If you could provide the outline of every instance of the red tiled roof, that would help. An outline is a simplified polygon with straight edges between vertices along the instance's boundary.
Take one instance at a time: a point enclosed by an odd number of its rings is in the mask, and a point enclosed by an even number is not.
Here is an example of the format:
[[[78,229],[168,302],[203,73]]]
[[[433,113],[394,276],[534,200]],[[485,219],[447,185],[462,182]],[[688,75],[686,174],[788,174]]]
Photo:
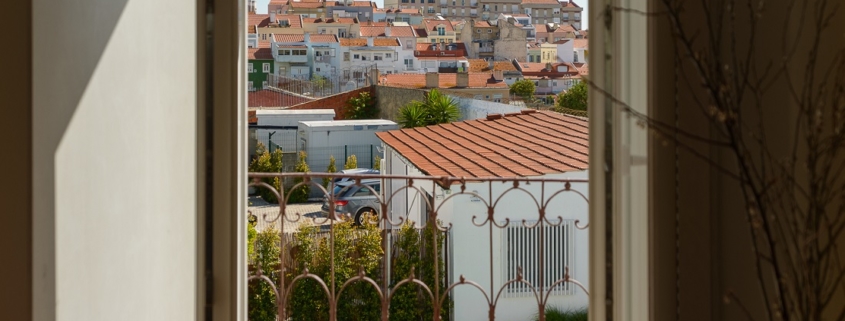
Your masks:
[[[576,48],[588,48],[589,40],[587,39],[573,39],[573,47]]]
[[[368,42],[366,38],[355,38],[351,39],[347,38],[341,38],[340,41],[340,45],[345,47],[352,46],[367,46]],[[400,46],[399,41],[395,38],[376,38],[372,40],[374,46]]]
[[[522,0],[522,4],[541,4],[558,5],[562,5],[556,0]]]
[[[272,53],[269,47],[263,48],[248,48],[248,52],[247,56],[248,60],[272,60],[273,58]]]
[[[248,93],[248,107],[286,107],[295,105],[313,100],[308,98],[289,94],[277,91],[263,89],[265,90],[252,91]]]
[[[385,36],[385,30],[386,26],[371,26],[368,25],[360,27],[360,36],[365,37],[374,37]],[[394,26],[390,28],[391,37],[416,37],[413,27],[407,26]]]
[[[353,24],[358,23],[357,18],[340,17],[338,18],[302,18],[302,23],[316,23],[329,24],[333,23],[348,24]]]
[[[489,69],[489,63],[483,59],[468,59],[469,63],[468,70],[470,72],[481,72],[486,70],[484,69]]]
[[[274,38],[275,42],[289,43],[290,42],[304,42],[304,35],[290,34],[274,34]],[[332,34],[311,34],[310,37],[310,42],[317,43],[325,43],[338,42],[338,38]]]
[[[521,72],[526,76],[544,76],[554,78],[568,76],[577,76],[579,73],[578,69],[572,64],[568,62],[560,62],[551,64],[551,70],[546,69],[549,64],[543,63],[519,62]],[[559,66],[565,66],[567,71],[557,71]]]
[[[584,63],[573,63],[573,64],[578,71],[581,76],[588,76],[589,74],[588,64]]]
[[[382,141],[404,157],[425,174],[432,176],[475,177],[525,177],[584,170],[588,169],[588,122],[584,119],[552,112],[527,110],[519,114],[506,116],[493,120],[475,120],[375,133]]]
[[[424,88],[426,84],[425,78],[427,74],[388,74],[381,77],[384,85],[393,87],[414,88]],[[491,79],[491,74],[483,72],[475,73],[471,71],[468,75],[469,80],[468,88],[508,88],[507,84],[501,81],[496,82]],[[456,73],[442,73],[438,75],[439,79],[439,88],[456,88]]]
[[[417,32],[418,37],[427,37],[427,30],[426,32],[425,28],[415,28],[416,34]]]
[[[494,27],[487,21],[483,21],[483,20],[481,21],[475,21],[474,23],[474,27],[484,28],[489,27]]]
[[[581,8],[573,1],[567,1],[564,6],[565,7],[572,7]]]
[[[324,8],[324,2],[292,2],[294,1],[290,2],[290,6],[296,8]]]
[[[355,7],[371,7],[376,8],[377,6],[377,4],[373,1],[353,1],[352,6]]]
[[[423,22],[425,26],[425,30],[432,31],[437,31],[437,26],[442,25],[444,26],[445,31],[454,31],[454,27],[453,26],[449,21],[443,20],[439,20],[425,19]]]
[[[302,20],[301,22],[302,17],[298,15],[276,15],[276,20],[279,21],[287,21],[287,26],[290,28],[302,28]],[[275,21],[269,23],[276,23],[276,21]],[[269,17],[268,20],[269,22]]]
[[[256,33],[256,26],[260,28],[261,27],[265,27],[270,24],[269,18],[269,14],[260,14],[250,13],[248,16],[248,21],[247,25],[249,29],[247,33]]]
[[[510,62],[508,61],[498,61],[494,62],[494,70],[507,71],[517,71],[516,67]]]

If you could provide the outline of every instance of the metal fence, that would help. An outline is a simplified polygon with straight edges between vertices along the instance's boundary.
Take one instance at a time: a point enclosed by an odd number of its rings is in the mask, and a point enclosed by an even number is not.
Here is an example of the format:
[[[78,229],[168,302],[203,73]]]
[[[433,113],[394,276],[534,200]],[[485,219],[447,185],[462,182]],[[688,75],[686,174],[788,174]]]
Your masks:
[[[525,319],[535,317],[544,321],[546,308],[562,295],[575,296],[589,295],[585,286],[572,277],[570,266],[578,263],[574,252],[573,235],[589,228],[579,220],[587,217],[586,180],[543,178],[471,178],[382,175],[345,175],[355,180],[380,179],[382,188],[378,191],[368,187],[379,207],[369,222],[353,231],[354,235],[378,235],[377,269],[357,266],[358,273],[349,274],[349,263],[360,259],[361,253],[349,254],[343,250],[357,245],[349,241],[349,214],[334,211],[338,201],[320,183],[324,177],[336,177],[337,173],[250,173],[251,186],[273,190],[279,197],[278,211],[252,216],[252,220],[271,222],[279,227],[279,260],[285,263],[274,266],[250,266],[249,284],[265,284],[272,290],[276,320],[305,320],[309,319],[342,320],[351,319],[346,313],[350,307],[377,309],[377,314],[369,319],[389,320],[396,309],[396,294],[411,286],[418,290],[411,297],[416,307],[423,305],[431,311],[430,319],[437,320],[459,318],[451,313],[464,302],[455,297],[457,289],[470,289],[486,302],[473,307],[474,315],[484,315],[486,320],[495,320],[500,312],[497,307],[514,295],[531,298],[537,307]],[[426,270],[418,266],[399,272],[396,264],[398,231],[406,227],[410,220],[415,227],[432,231],[428,235],[417,230],[421,239],[430,244],[439,244],[444,236],[449,239],[441,246],[431,246],[419,255],[434,258]],[[265,183],[275,178],[301,178],[303,183],[326,194],[328,214],[311,215],[286,202],[287,195]],[[317,267],[296,260],[303,246],[312,247],[321,243],[329,266]],[[457,265],[450,259],[461,257],[458,252],[490,255],[485,259],[471,262],[470,272],[453,275]],[[301,307],[303,299],[310,304],[317,304],[322,314],[303,318]],[[407,210],[408,193],[422,201],[417,218]],[[319,230],[305,239],[293,237],[304,225]],[[311,292],[297,291],[305,284],[312,284]],[[363,288],[371,295],[357,297]],[[582,212],[572,212],[572,208],[583,208]],[[343,248],[336,248],[337,242],[343,242]]]
[[[316,72],[312,75],[307,74],[297,75],[269,75],[268,80],[269,87],[273,90],[297,96],[316,98],[325,97],[367,86],[373,85],[369,78],[370,73],[377,69],[376,64],[355,64],[357,65],[342,69],[337,69],[331,66],[332,70]]]

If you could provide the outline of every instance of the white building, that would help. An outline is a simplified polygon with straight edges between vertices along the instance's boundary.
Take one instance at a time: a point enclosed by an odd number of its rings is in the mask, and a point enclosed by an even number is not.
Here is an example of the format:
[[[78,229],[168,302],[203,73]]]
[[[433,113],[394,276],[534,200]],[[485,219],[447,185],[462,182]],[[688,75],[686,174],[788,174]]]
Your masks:
[[[275,34],[272,38],[272,53],[276,63],[276,69],[273,73],[277,76],[304,79],[311,79],[314,74],[326,76],[333,74],[338,63],[339,42],[335,34],[319,34],[313,35],[306,33],[302,35],[288,34]]]
[[[401,57],[412,51],[403,48],[398,38],[390,37],[381,38],[369,37],[367,38],[341,39],[340,44],[342,55],[340,69],[346,71],[353,70],[357,67],[366,66],[370,67],[375,66],[382,74],[387,74],[399,72],[404,69]],[[366,77],[366,75],[361,74],[359,75],[348,75],[354,78]]]
[[[425,225],[426,199],[432,202],[444,227],[451,224],[448,253],[449,282],[455,282],[462,276],[477,283],[490,295],[495,295],[507,280],[516,279],[517,267],[523,267],[523,277],[535,286],[540,287],[538,268],[539,248],[538,229],[525,227],[522,220],[530,224],[538,220],[540,211],[534,199],[522,191],[509,190],[514,183],[488,182],[473,182],[472,178],[505,177],[584,180],[570,185],[571,189],[554,196],[555,191],[565,190],[565,182],[521,184],[521,188],[545,204],[545,214],[549,222],[558,222],[558,217],[563,219],[559,227],[547,226],[544,240],[544,290],[563,277],[563,271],[568,267],[572,278],[586,284],[588,280],[588,232],[575,227],[575,219],[584,224],[588,218],[588,202],[577,193],[587,195],[588,159],[588,128],[586,119],[549,112],[527,110],[518,114],[492,115],[486,119],[378,133],[385,146],[385,174],[442,177],[467,177],[465,191],[478,193],[479,197],[462,193],[462,184],[415,184],[423,193],[401,189],[406,183],[402,180],[388,180],[384,189],[386,196],[398,191],[391,201],[392,220],[397,221],[400,216]],[[507,287],[497,303],[496,320],[527,320],[537,313],[537,302],[525,287]],[[453,294],[455,320],[487,320],[487,302],[475,287],[464,285],[455,288]],[[548,305],[564,308],[585,308],[589,297],[574,285],[551,293]],[[511,223],[505,228],[494,228],[491,235],[488,226],[477,227],[488,217],[488,206],[502,196],[495,206],[492,221],[503,225],[508,218]],[[486,267],[492,264],[492,272]]]

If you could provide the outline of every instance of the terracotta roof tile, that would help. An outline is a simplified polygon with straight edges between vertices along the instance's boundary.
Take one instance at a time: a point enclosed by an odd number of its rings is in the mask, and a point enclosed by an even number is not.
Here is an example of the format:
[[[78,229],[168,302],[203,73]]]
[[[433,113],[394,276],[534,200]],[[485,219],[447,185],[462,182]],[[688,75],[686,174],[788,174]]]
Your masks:
[[[587,39],[573,39],[573,47],[576,48],[588,48],[589,40]]]
[[[341,38],[340,41],[340,45],[345,47],[354,46],[367,46],[367,42],[368,42],[366,38]],[[390,46],[400,46],[398,39],[394,38],[375,38],[372,45],[381,47]]]
[[[294,1],[290,2],[290,6],[296,8],[324,8],[326,3],[322,2],[292,2]]]
[[[247,56],[248,60],[272,60],[273,58],[272,53],[269,47],[263,48],[248,48]]]
[[[584,63],[573,63],[573,64],[578,71],[581,76],[588,76],[589,74],[588,64]]]
[[[557,1],[559,0],[522,0],[522,4],[541,4],[558,5],[562,5]]]
[[[354,24],[358,23],[357,18],[339,17],[341,18],[302,18],[302,22],[312,24],[330,24],[334,23],[345,24]]]
[[[535,112],[527,111],[521,114],[507,116],[493,120],[475,120],[417,128],[388,131],[376,134],[382,141],[404,157],[425,174],[433,176],[476,177],[527,177],[588,169],[588,125],[585,119],[545,111]]]
[[[469,59],[469,64],[468,71],[471,72],[480,72],[485,71],[489,69],[489,63],[483,59]]]
[[[474,23],[474,27],[484,28],[485,27],[494,27],[487,21],[481,20],[483,21],[475,21]]]
[[[580,8],[579,4],[578,6],[574,1],[567,1],[564,6],[565,7],[571,7]]]
[[[365,37],[376,37],[385,36],[385,31],[387,26],[371,26],[368,25],[360,27],[360,36]],[[390,29],[391,37],[416,37],[413,27],[407,26],[391,26]]]
[[[427,74],[389,74],[381,76],[384,85],[393,87],[414,88],[424,88],[426,84],[425,78]],[[508,88],[507,84],[501,81],[496,82],[491,79],[491,74],[486,72],[470,72],[468,88]],[[442,73],[438,75],[439,79],[439,88],[456,88],[456,73]]]
[[[275,42],[289,43],[292,42],[304,42],[304,35],[290,34],[274,34],[274,38]],[[319,34],[315,35],[311,34],[310,37],[310,41],[314,43],[327,43],[338,42],[338,38],[332,34]]]
[[[425,28],[415,28],[416,34],[417,32],[418,37],[427,37],[428,34]]]
[[[494,63],[494,70],[509,71],[517,71],[516,67],[511,63],[513,62],[505,61],[497,61],[495,62]]]
[[[444,26],[445,31],[454,31],[454,28],[450,21],[444,20],[425,19],[423,22],[424,27],[425,25],[425,30],[432,31],[437,31],[437,27],[440,25]]]

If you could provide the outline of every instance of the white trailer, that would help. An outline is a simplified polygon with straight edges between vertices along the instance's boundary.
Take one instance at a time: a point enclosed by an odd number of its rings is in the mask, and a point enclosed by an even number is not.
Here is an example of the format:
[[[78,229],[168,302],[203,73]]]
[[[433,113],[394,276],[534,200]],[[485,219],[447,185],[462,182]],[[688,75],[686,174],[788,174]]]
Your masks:
[[[296,150],[298,125],[300,121],[332,121],[335,117],[335,111],[332,109],[313,109],[309,110],[256,110],[257,125],[252,126],[255,130],[255,137],[256,141],[264,144],[266,148],[270,149],[272,145],[280,147],[285,152],[295,152]]]
[[[356,155],[358,162],[358,167],[365,168],[372,168],[375,156],[383,157],[381,150],[381,142],[374,133],[398,129],[398,124],[389,120],[376,119],[378,120],[352,120],[330,121],[300,121],[298,130],[299,148],[307,153],[307,162],[312,172],[321,172],[326,170],[332,155],[336,160],[336,168],[341,169],[345,163],[346,158],[351,155]]]

